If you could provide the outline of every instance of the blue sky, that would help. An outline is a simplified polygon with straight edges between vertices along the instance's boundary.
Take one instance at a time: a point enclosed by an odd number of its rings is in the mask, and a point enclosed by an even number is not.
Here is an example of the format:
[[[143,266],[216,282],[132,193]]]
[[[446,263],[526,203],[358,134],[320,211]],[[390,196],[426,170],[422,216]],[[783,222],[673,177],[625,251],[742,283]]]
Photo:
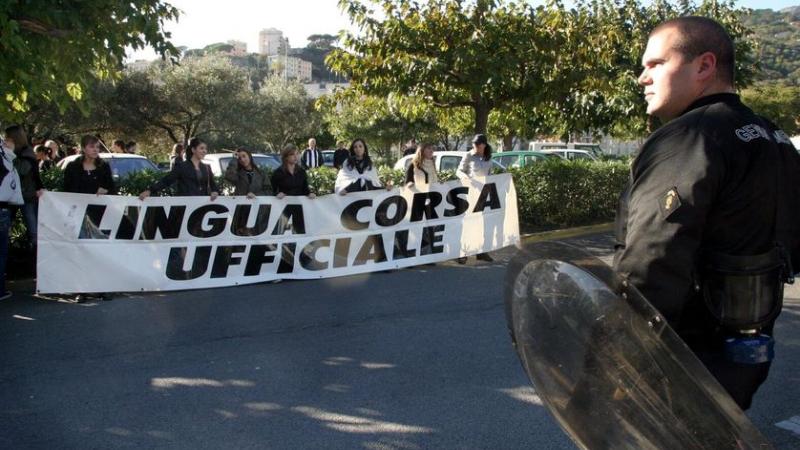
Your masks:
[[[279,28],[289,38],[291,47],[302,47],[306,45],[308,36],[317,33],[325,33],[336,34],[339,30],[350,28],[349,21],[340,11],[335,0],[168,0],[184,12],[178,23],[169,23],[166,28],[173,33],[172,42],[178,46],[184,45],[190,48],[201,48],[209,44],[233,39],[247,42],[249,52],[256,52],[258,32],[264,28]],[[750,8],[764,8],[779,9],[789,6],[800,5],[800,0],[741,0],[736,4]],[[150,49],[129,54],[129,60],[144,59],[153,59],[157,56]],[[533,0],[532,3],[542,3],[541,1]]]

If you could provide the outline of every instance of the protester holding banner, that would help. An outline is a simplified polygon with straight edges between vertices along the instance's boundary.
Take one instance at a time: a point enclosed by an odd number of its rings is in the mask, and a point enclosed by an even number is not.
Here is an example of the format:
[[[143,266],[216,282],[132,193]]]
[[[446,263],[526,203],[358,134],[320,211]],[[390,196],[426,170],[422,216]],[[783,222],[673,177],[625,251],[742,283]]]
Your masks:
[[[438,182],[438,176],[436,170],[434,156],[434,145],[430,143],[423,143],[418,146],[406,173],[405,181],[408,188],[415,186],[419,188],[426,188],[433,184]]]
[[[298,164],[300,156],[299,151],[293,144],[288,144],[281,152],[282,165],[273,172],[271,179],[272,190],[279,199],[289,196],[307,196],[311,198],[316,198],[315,194],[311,192],[306,171]]]
[[[84,135],[81,140],[81,156],[68,163],[64,171],[64,192],[91,194],[101,195],[106,194],[116,194],[116,189],[112,176],[110,165],[99,157],[99,141],[97,137],[90,135]]]
[[[217,198],[219,190],[209,165],[201,162],[207,153],[207,144],[199,138],[192,138],[186,150],[187,161],[176,164],[172,171],[148,189],[140,193],[139,197],[142,201],[154,193],[176,184],[176,196],[210,196],[211,202]]]
[[[457,171],[457,176],[462,179],[466,179],[478,177],[486,177],[490,175],[492,167],[492,163],[491,156],[492,150],[485,135],[481,134],[474,135],[473,142],[473,150],[466,155],[462,160]],[[494,259],[487,253],[480,253],[475,257],[480,260],[491,262]],[[461,257],[456,260],[460,264],[465,264],[467,261],[467,257]]]
[[[37,241],[37,230],[38,200],[44,191],[35,154],[29,145],[27,136],[23,128],[16,124],[5,129],[5,147],[13,150],[15,155],[14,166],[19,174],[24,204],[20,206],[12,206],[10,212],[12,224],[16,216],[17,211],[21,211],[31,246],[35,246]]]
[[[226,169],[225,174],[225,179],[233,185],[234,189],[233,195],[240,196],[244,195],[251,199],[257,196],[268,195],[270,183],[266,176],[261,170],[253,161],[252,153],[243,149],[234,152],[235,161],[230,163]]]
[[[350,192],[366,191],[379,189],[383,187],[378,175],[378,173],[369,156],[367,145],[363,139],[358,138],[353,141],[350,146],[350,155],[339,172],[335,184],[335,193],[341,195],[345,195]],[[390,181],[385,188],[390,191],[393,188]]]

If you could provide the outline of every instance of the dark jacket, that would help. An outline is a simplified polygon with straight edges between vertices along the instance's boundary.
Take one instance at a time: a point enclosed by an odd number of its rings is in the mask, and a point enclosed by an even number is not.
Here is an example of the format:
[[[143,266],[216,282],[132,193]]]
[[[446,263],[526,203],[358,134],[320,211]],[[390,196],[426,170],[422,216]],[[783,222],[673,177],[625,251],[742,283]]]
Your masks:
[[[234,160],[228,166],[225,173],[225,179],[233,185],[234,189],[233,195],[246,195],[250,193],[257,195],[269,195],[270,185],[270,181],[266,176],[259,168],[255,167],[249,172],[239,167],[238,163]]]
[[[66,165],[64,172],[64,192],[91,194],[96,194],[99,188],[101,187],[107,190],[109,194],[117,194],[116,187],[113,180],[110,165],[99,158],[95,169],[89,172],[83,169],[83,157],[79,157]]]
[[[209,165],[201,162],[199,166],[199,170],[195,170],[194,164],[190,160],[176,163],[172,170],[160,180],[151,186],[149,189],[154,194],[176,183],[175,196],[201,196],[210,195],[211,192],[219,192],[219,190]]]
[[[349,150],[344,148],[340,148],[335,150],[333,158],[333,165],[337,170],[342,168],[344,164],[350,156]]]
[[[771,363],[735,364],[724,359],[723,344],[732,331],[724,329],[706,306],[701,290],[709,261],[720,257],[750,257],[774,250],[777,241],[797,251],[797,241],[800,231],[800,158],[786,134],[769,121],[756,115],[733,94],[715,94],[697,100],[682,115],[666,124],[649,137],[632,163],[629,185],[621,197],[617,215],[615,270],[637,288],[665,317],[679,335],[696,354],[742,409],[749,408],[754,393],[767,376]],[[775,318],[761,327],[761,333],[772,334]]]
[[[320,167],[324,166],[324,158],[321,150],[317,149],[312,150],[310,148],[303,151],[300,161],[303,168],[306,169]],[[313,165],[312,155],[316,154],[316,165]]]
[[[302,168],[295,166],[294,174],[291,174],[281,166],[274,171],[271,177],[271,181],[272,189],[274,194],[283,193],[290,196],[299,196],[308,195],[311,193],[306,172]]]
[[[31,148],[27,146],[19,150],[14,151],[16,157],[14,160],[14,166],[19,174],[21,185],[23,198],[26,203],[28,203],[36,200],[36,192],[44,187],[40,178],[38,162],[35,154]]]
[[[694,276],[702,253],[713,252],[735,255],[753,255],[768,252],[775,244],[779,196],[783,192],[797,192],[798,172],[787,176],[784,171],[799,158],[786,134],[742,104],[736,94],[718,94],[699,99],[681,116],[666,124],[649,137],[632,163],[629,183],[621,198],[616,224],[617,251],[615,261],[616,270],[628,279],[675,325],[679,325],[691,305],[697,301],[693,288]]]

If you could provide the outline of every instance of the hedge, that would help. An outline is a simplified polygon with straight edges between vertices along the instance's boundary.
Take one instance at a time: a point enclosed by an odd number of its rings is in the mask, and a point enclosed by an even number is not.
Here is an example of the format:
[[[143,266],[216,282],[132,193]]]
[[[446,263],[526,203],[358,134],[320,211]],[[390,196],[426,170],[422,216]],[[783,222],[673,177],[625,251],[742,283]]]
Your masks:
[[[551,160],[525,167],[509,169],[517,189],[519,217],[523,230],[539,230],[592,224],[613,219],[619,196],[628,178],[628,161],[563,161]],[[163,172],[143,171],[128,176],[119,183],[119,190],[121,195],[137,195],[162,176]],[[336,173],[334,169],[324,167],[309,171],[309,183],[312,190],[319,195],[333,194]],[[41,174],[47,190],[60,191],[63,185],[63,172],[59,170],[50,170]],[[404,172],[381,166],[379,173],[383,180],[391,179],[395,187],[403,184]],[[24,230],[21,220],[17,220],[11,230],[12,247],[21,247],[26,244]],[[456,178],[454,171],[444,171],[438,175],[443,182]],[[168,189],[159,195],[171,195]],[[220,177],[220,185],[226,185]]]

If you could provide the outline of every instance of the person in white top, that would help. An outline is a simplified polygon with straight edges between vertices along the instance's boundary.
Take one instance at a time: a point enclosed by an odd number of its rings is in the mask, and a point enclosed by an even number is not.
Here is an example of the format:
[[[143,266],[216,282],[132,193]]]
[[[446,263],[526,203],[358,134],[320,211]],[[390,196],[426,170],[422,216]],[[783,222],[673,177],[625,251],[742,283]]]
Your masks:
[[[337,176],[335,184],[335,193],[341,195],[345,195],[350,192],[356,192],[381,189],[383,185],[380,180],[376,169],[369,156],[367,145],[364,140],[359,138],[354,140],[349,149],[350,155],[343,165]],[[385,186],[387,190],[391,190],[393,186],[390,180]]]
[[[482,134],[478,134],[473,139],[473,150],[467,153],[460,163],[456,173],[459,178],[466,178],[485,177],[490,174],[493,164],[491,159],[492,149],[487,140],[486,136]]]
[[[415,186],[419,188],[426,188],[433,184],[438,182],[438,176],[436,170],[434,156],[434,145],[430,143],[423,143],[418,146],[410,164],[407,169],[405,181],[408,188]]]
[[[481,177],[485,177],[490,174],[492,166],[491,156],[492,150],[485,135],[481,134],[477,134],[472,140],[473,150],[466,155],[462,160],[457,171],[457,176],[462,179]],[[491,262],[494,259],[487,253],[482,253],[475,256],[479,260]],[[465,264],[468,257],[461,257],[456,260],[460,264]]]
[[[302,167],[307,170],[320,167],[324,165],[324,160],[323,155],[321,150],[317,149],[316,141],[313,137],[308,140],[308,148],[302,153],[300,162]]]

